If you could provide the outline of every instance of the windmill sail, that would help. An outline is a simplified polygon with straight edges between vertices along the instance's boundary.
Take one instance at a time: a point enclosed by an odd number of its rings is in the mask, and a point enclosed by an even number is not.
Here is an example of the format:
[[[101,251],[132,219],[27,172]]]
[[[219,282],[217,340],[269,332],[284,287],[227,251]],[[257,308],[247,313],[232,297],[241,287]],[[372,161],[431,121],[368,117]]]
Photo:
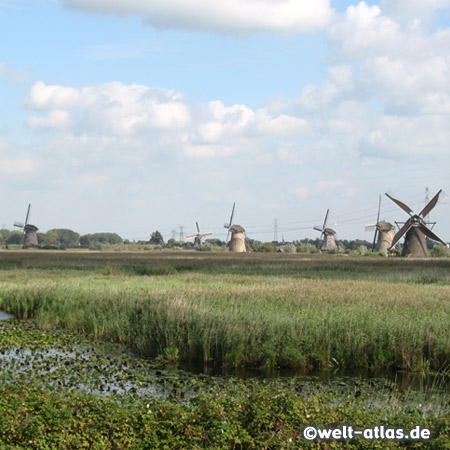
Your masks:
[[[316,226],[312,227],[317,231],[321,232],[321,240],[322,242],[320,246],[320,251],[326,251],[338,249],[335,238],[336,231],[328,227],[327,226],[328,219],[329,213],[329,208],[326,213],[324,221],[322,227]]]
[[[412,210],[404,203],[387,194],[386,195],[410,216],[407,220],[395,235],[390,248],[391,250],[403,236],[405,236],[405,240],[402,253],[402,256],[428,256],[428,250],[426,242],[426,237],[430,238],[431,240],[439,242],[447,246],[445,242],[430,229],[426,225],[425,218],[436,205],[443,190],[439,190],[437,194],[429,201],[419,214],[414,214]]]

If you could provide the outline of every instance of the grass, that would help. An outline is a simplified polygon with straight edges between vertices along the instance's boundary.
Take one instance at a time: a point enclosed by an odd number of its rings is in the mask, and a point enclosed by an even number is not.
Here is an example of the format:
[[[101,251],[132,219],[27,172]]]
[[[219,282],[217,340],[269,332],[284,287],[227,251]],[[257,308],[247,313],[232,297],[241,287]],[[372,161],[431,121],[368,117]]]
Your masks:
[[[93,333],[96,337],[126,343],[141,355],[230,367],[259,366],[313,369],[326,367],[347,368],[400,368],[417,371],[439,371],[448,366],[450,358],[450,260],[417,260],[377,258],[349,258],[336,255],[224,254],[204,254],[196,252],[148,252],[144,254],[61,252],[1,252],[0,260],[0,307],[19,318],[36,318],[41,327],[63,327],[78,333]]]
[[[41,330],[33,320],[23,321],[0,321],[0,448],[11,449],[216,449],[283,449],[316,448],[322,449],[400,448],[447,449],[450,439],[449,394],[435,392],[398,391],[392,383],[381,380],[352,380],[321,383],[302,378],[274,379],[245,379],[199,376],[180,371],[168,371],[154,361],[133,356],[124,346],[92,341],[92,337],[75,335],[63,330]],[[307,442],[303,437],[303,428],[311,424],[325,428],[334,428],[346,424],[360,429],[383,425],[388,428],[399,427],[408,430],[418,426],[432,430],[432,439],[428,441],[398,441],[388,442],[356,440]]]

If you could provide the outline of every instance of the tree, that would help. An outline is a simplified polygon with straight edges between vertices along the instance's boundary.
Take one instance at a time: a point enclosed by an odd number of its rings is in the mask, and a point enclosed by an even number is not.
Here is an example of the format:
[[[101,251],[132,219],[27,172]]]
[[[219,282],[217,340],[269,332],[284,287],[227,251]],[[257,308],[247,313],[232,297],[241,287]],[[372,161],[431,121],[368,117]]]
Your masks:
[[[8,244],[14,244],[21,245],[23,242],[23,233],[18,231],[11,231],[9,236],[6,242]]]
[[[61,247],[77,247],[79,244],[80,235],[76,232],[69,229],[52,229],[45,234],[55,236],[57,241]]]
[[[164,245],[164,239],[161,233],[157,230],[151,234],[150,239],[148,243],[152,245]]]
[[[6,229],[1,229],[0,232],[0,242],[2,243],[6,243],[8,240],[11,234],[11,231]]]
[[[88,248],[95,244],[118,244],[122,243],[122,239],[117,233],[105,232],[99,232],[101,233],[96,233],[84,235],[80,237],[80,246],[84,248]]]

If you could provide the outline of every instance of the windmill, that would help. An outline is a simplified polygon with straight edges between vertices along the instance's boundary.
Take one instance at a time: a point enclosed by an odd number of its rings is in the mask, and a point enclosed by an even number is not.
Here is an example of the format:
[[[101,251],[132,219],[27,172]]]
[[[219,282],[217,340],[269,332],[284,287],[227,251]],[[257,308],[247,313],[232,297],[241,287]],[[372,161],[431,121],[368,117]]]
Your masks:
[[[197,231],[197,234],[186,236],[187,240],[189,238],[194,238],[194,242],[193,247],[200,247],[202,244],[202,239],[207,236],[212,235],[212,233],[211,232],[205,233],[200,233],[198,222],[195,222],[196,227]]]
[[[24,234],[23,248],[30,248],[38,246],[38,239],[37,234],[38,228],[35,226],[28,223],[30,215],[31,204],[29,204],[26,216],[25,223],[18,222],[14,222],[14,226],[22,229]]]
[[[228,229],[226,241],[227,243],[231,231],[231,238],[229,250],[232,252],[246,252],[245,234],[244,236],[245,229],[241,226],[233,223],[233,219],[235,207],[235,203],[234,202],[229,222],[224,224],[224,227]]]
[[[427,227],[427,224],[424,219],[431,211],[437,203],[442,190],[442,188],[426,205],[419,214],[414,214],[412,210],[404,203],[386,193],[387,196],[410,216],[404,224],[395,235],[389,249],[393,248],[403,235],[405,235],[405,240],[402,253],[402,256],[412,256],[414,257],[421,256],[428,257],[428,251],[426,241],[426,237],[443,244],[447,247],[447,244],[435,234],[432,230]]]
[[[374,251],[381,252],[387,255],[388,251],[391,246],[394,235],[394,227],[391,223],[384,221],[380,221],[381,196],[380,194],[379,201],[378,210],[376,224],[372,225],[366,225],[366,231],[371,231],[375,229],[374,237],[372,247],[372,252]]]
[[[332,229],[327,227],[327,222],[329,213],[329,209],[328,209],[325,216],[324,222],[322,226],[315,226],[312,228],[320,232],[321,232],[321,238],[323,241],[320,247],[320,251],[336,250],[338,248],[336,242],[335,237],[336,231]]]

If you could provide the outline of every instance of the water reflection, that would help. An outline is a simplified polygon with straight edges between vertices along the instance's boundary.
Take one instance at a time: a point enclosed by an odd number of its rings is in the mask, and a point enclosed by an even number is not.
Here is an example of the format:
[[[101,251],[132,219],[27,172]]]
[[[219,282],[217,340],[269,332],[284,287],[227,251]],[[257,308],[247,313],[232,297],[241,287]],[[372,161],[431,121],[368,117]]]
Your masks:
[[[286,369],[262,369],[240,368],[232,369],[212,367],[206,367],[200,364],[194,364],[177,364],[177,368],[196,374],[203,374],[211,376],[232,376],[244,379],[253,378],[299,378],[308,381],[328,382],[343,381],[347,383],[356,380],[374,381],[381,380],[392,382],[398,389],[403,391],[412,389],[423,392],[433,391],[442,392],[450,392],[450,379],[449,375],[430,374],[400,370],[379,370],[357,369],[335,370],[315,370],[311,371]]]
[[[12,319],[13,317],[12,315],[5,313],[7,312],[0,311],[0,320],[5,320]]]

